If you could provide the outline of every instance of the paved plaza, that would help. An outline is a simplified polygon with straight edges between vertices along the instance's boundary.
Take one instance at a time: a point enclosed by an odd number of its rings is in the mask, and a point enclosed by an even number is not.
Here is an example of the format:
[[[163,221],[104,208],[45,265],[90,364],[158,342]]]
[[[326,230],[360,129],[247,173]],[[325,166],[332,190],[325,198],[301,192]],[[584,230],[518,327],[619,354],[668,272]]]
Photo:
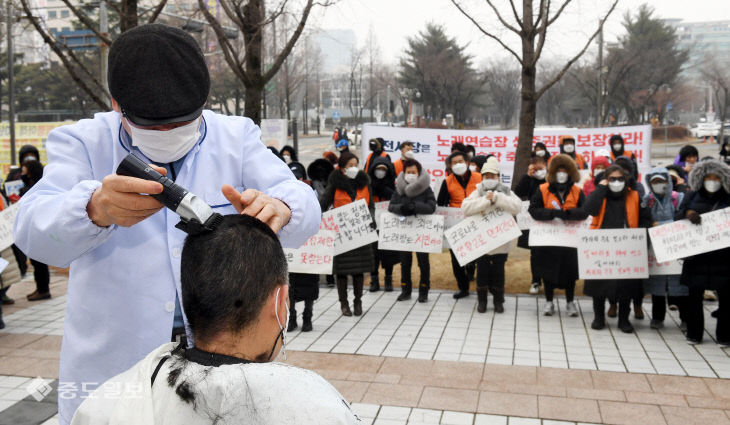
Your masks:
[[[527,295],[507,296],[504,314],[495,314],[491,306],[486,314],[476,313],[476,296],[455,301],[449,292],[433,291],[424,305],[414,301],[396,302],[397,292],[365,293],[362,317],[341,317],[335,289],[323,287],[314,308],[314,332],[304,333],[297,331],[288,334],[288,363],[315,370],[331,382],[351,403],[365,424],[546,424],[608,423],[613,424],[730,424],[730,353],[716,345],[709,328],[702,346],[686,345],[675,312],[670,313],[661,332],[649,328],[648,319],[633,322],[638,332],[626,335],[617,330],[614,318],[603,332],[590,329],[592,315],[590,299],[579,298],[580,316],[570,318],[563,312],[564,302],[557,296],[558,314],[552,317],[541,316],[544,298]],[[23,300],[4,310],[7,328],[0,332],[0,424],[56,424],[55,391],[38,403],[25,390],[35,377],[43,377],[56,386],[64,316],[66,277],[54,274],[52,281],[53,300],[30,304]],[[26,279],[10,292],[16,298],[32,289],[32,279]],[[709,315],[717,304],[706,303],[707,324],[715,326]],[[652,307],[648,302],[643,306],[648,317]]]

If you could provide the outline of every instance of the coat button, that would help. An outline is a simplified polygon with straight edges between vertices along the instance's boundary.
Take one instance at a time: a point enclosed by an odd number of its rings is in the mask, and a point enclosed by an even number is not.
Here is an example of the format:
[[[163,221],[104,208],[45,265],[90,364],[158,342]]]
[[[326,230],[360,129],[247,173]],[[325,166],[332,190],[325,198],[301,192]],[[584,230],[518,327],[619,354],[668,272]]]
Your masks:
[[[180,248],[177,248],[177,247],[172,250],[172,254],[174,258],[179,258],[181,256],[181,252]]]
[[[170,301],[165,304],[165,310],[168,312],[174,312],[175,308],[175,303],[172,301]]]

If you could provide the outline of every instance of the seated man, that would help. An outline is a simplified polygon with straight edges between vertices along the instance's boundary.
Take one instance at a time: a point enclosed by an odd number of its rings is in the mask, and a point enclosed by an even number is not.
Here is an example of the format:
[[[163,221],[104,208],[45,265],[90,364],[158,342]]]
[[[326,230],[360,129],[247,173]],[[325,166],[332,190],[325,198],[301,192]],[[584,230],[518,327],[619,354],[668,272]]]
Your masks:
[[[122,424],[148,425],[157,424],[359,424],[360,420],[335,388],[314,372],[271,361],[284,349],[284,330],[287,324],[288,299],[287,262],[278,239],[268,226],[254,218],[243,215],[227,215],[213,232],[187,236],[181,258],[181,278],[183,307],[195,342],[193,347],[175,343],[163,344],[130,369],[104,383],[86,399],[75,414],[71,425]]]

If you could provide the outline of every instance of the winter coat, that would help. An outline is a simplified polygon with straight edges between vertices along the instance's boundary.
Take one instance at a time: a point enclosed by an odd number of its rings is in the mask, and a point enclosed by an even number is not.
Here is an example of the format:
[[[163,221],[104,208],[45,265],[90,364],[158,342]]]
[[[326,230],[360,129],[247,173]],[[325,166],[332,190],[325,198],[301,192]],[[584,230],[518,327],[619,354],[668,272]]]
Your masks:
[[[477,215],[483,213],[488,209],[493,206],[503,209],[507,213],[516,216],[521,211],[521,200],[508,187],[501,183],[497,187],[491,191],[494,197],[491,201],[486,199],[486,196],[489,191],[485,190],[482,184],[477,185],[477,189],[472,192],[463,202],[461,207],[466,216]],[[488,253],[487,255],[504,254],[508,254],[512,242],[510,241]]]
[[[5,182],[21,180],[22,166],[23,160],[26,155],[31,155],[35,156],[37,161],[40,161],[40,157],[38,149],[32,145],[25,145],[20,148],[18,155],[18,166],[10,169],[8,174],[2,184],[2,194],[5,199],[6,204],[10,205],[10,201],[7,197],[7,194],[5,188]]]
[[[649,209],[651,213],[653,221],[662,224],[673,222],[678,206],[682,203],[685,193],[678,193],[674,191],[673,185],[667,169],[663,167],[655,167],[647,174],[645,179],[649,192],[643,197],[643,202]],[[651,180],[658,175],[663,176],[667,182],[667,189],[665,194],[656,194],[651,187]]]
[[[374,263],[374,254],[371,245],[366,245],[333,257],[333,275],[346,275],[367,273],[372,271]],[[346,176],[339,170],[335,170],[329,175],[328,184],[324,194],[320,198],[320,203],[322,211],[326,211],[334,202],[335,191],[339,189],[348,193],[351,199],[355,199],[357,190],[370,185],[370,179],[363,171],[359,171],[355,179],[351,179]],[[372,215],[374,215],[371,189],[371,194],[368,204]]]
[[[640,181],[638,181],[638,170],[636,164],[634,160],[626,156],[619,156],[613,163],[619,165],[629,171],[630,178],[628,182],[627,181],[627,186],[639,193],[640,199],[644,197],[646,192],[645,189]],[[596,184],[600,183],[600,180],[595,180]]]
[[[389,201],[395,190],[395,170],[393,165],[387,157],[377,157],[373,159],[368,175],[370,177],[372,192],[374,202]],[[384,165],[387,169],[387,175],[382,179],[376,178],[374,172],[379,165]]]
[[[436,209],[436,203],[435,196],[430,186],[430,175],[423,170],[417,180],[410,184],[406,182],[404,177],[405,173],[401,173],[397,178],[395,183],[396,191],[391,199],[389,206],[389,212],[402,216],[417,215],[426,215],[433,214]]]
[[[687,193],[675,217],[678,220],[686,218],[687,212],[691,210],[701,214],[725,208],[730,207],[730,168],[719,160],[708,160],[698,162],[693,168],[689,176],[689,184],[691,191]],[[713,290],[722,287],[727,288],[730,283],[730,248],[726,248],[684,258],[681,280],[682,284],[691,287],[697,287]],[[718,192],[711,194],[706,191],[703,186],[704,178],[710,174],[715,174],[721,177],[722,187]]]
[[[514,190],[514,193],[524,201],[529,201],[537,190],[539,192],[539,186],[546,181],[543,179],[539,180],[528,175],[524,175],[520,180]],[[529,230],[523,230],[522,235],[518,238],[517,245],[519,248],[529,249]]]
[[[329,175],[331,174],[334,169],[333,165],[327,160],[323,158],[319,158],[312,162],[307,168],[307,174],[315,191],[317,192],[317,196],[320,197],[324,194],[327,184]]]
[[[290,295],[295,302],[304,301],[312,301],[318,299],[319,295],[319,276],[314,274],[294,273],[289,273]]]

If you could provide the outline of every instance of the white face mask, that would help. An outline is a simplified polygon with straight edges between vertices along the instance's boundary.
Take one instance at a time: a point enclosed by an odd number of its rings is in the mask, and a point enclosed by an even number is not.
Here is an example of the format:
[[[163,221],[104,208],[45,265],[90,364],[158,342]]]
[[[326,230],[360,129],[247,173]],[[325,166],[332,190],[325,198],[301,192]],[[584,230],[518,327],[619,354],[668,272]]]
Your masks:
[[[476,165],[469,165],[469,169],[471,172],[475,172],[477,168]]]
[[[536,156],[541,157],[545,157],[546,153],[544,150],[540,150],[535,152]]]
[[[359,169],[356,167],[350,167],[345,170],[345,174],[348,178],[353,179],[358,175]]]
[[[406,151],[403,155],[404,158],[409,159],[414,159],[415,156],[412,150],[408,150],[410,151]]]
[[[289,155],[282,155],[283,158],[286,164],[290,164],[291,162],[291,156]]]
[[[564,172],[557,172],[556,175],[556,179],[557,183],[562,184],[566,183],[568,180],[568,173]]]
[[[186,155],[193,147],[197,142],[200,137],[199,127],[200,128],[201,116],[189,124],[166,131],[150,130],[135,127],[128,121],[131,132],[132,141],[132,145],[138,147],[142,153],[154,162],[163,163],[170,163],[176,161]]]
[[[535,171],[533,175],[533,177],[539,180],[541,180],[545,179],[546,175],[546,170],[544,169],[540,169],[536,171]]]
[[[276,361],[281,355],[284,361],[286,358],[286,351],[285,344],[286,346],[285,333],[286,335],[285,328],[286,324],[288,324],[290,312],[288,302],[285,301],[287,315],[283,325],[279,320],[278,311],[278,304],[279,294],[282,287],[278,287],[276,292],[275,315],[277,319],[277,322],[280,328],[280,335],[282,339],[282,345],[280,350],[274,358],[269,361]],[[277,334],[277,338],[274,343],[274,347],[272,350],[272,354],[275,349],[279,337]]]
[[[498,185],[500,180],[496,179],[486,179],[482,181],[482,185],[485,190],[491,190],[495,189]]]
[[[453,173],[459,176],[460,176],[466,173],[467,167],[466,163],[460,163],[453,165],[452,168]]]
[[[622,149],[622,145],[619,143],[617,143],[612,145],[614,151],[620,151]]]
[[[379,179],[383,179],[386,176],[387,172],[386,170],[378,169],[377,168],[374,172],[374,176]]]
[[[658,194],[664,194],[666,191],[668,184],[666,183],[657,183],[651,185],[653,192],[657,193]]]
[[[704,183],[704,187],[707,192],[712,193],[719,191],[722,185],[720,181],[712,180],[705,180]]]
[[[405,182],[409,184],[414,182],[418,179],[418,175],[416,174],[405,174],[404,177]]]
[[[612,192],[617,193],[623,191],[625,186],[625,182],[622,182],[617,181],[613,182],[608,182],[609,188]]]
[[[575,150],[575,146],[572,144],[565,144],[563,147],[564,152],[569,153],[573,153]]]

